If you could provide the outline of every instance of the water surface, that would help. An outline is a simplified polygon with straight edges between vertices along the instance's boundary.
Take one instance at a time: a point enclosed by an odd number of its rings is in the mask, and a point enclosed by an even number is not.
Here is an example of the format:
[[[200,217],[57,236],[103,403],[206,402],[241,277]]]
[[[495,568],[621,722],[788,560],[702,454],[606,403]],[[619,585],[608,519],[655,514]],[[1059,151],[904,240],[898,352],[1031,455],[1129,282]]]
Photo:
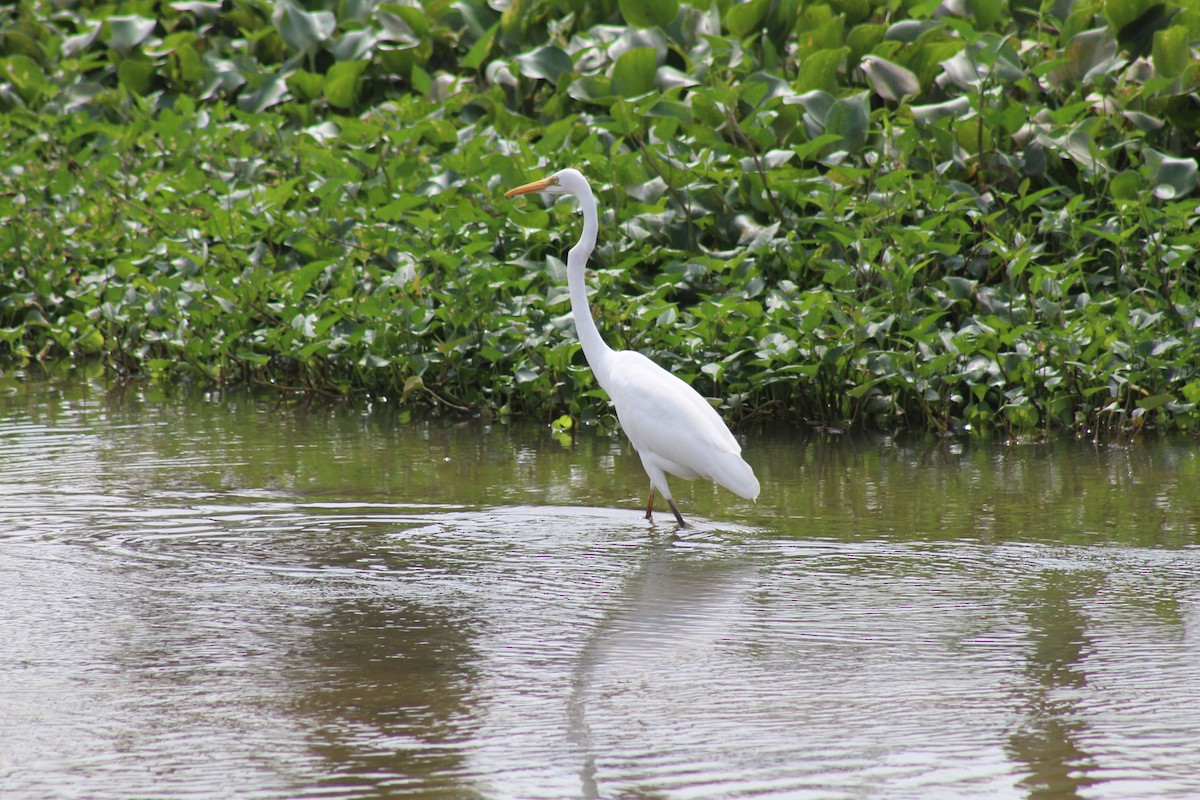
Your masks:
[[[541,424],[406,423],[386,406],[309,404],[249,394],[160,397],[142,386],[113,391],[87,382],[38,383],[0,380],[0,793],[3,797],[804,798],[1182,798],[1200,796],[1200,574],[1197,446],[1191,441],[1007,445],[965,440],[830,439],[774,429],[741,433],[765,490],[757,505],[708,486],[675,481],[679,506],[697,527],[680,538],[641,519],[645,475],[624,440],[583,430],[565,447]]]

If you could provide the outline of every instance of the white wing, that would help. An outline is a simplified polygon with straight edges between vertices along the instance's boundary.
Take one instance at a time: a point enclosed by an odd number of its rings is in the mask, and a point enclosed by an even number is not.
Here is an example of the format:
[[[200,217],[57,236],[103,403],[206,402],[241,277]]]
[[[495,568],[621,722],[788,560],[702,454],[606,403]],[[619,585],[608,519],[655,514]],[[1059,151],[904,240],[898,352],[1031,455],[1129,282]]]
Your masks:
[[[688,384],[638,352],[617,350],[608,361],[606,375],[596,374],[611,398],[624,431],[642,459],[649,459],[665,471],[685,479],[704,478],[714,481],[742,497],[753,499],[759,494],[759,484],[750,467],[740,456],[740,446],[714,408]]]

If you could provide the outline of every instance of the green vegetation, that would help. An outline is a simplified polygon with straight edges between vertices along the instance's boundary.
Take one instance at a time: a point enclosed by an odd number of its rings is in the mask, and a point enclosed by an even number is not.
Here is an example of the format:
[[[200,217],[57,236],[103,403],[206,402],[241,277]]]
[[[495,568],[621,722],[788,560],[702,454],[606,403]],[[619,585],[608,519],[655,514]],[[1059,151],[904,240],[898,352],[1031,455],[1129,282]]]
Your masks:
[[[1036,434],[1053,429],[1194,430],[1200,425],[1200,286],[1196,143],[1200,138],[1200,2],[980,0],[764,0],[682,3],[677,0],[400,0],[55,1],[0,11],[0,364],[98,359],[116,377],[266,384],[336,395],[370,392],[413,407],[590,420],[607,413],[570,331],[562,259],[578,232],[570,206],[504,200],[502,191],[567,165],[589,174],[605,212],[592,282],[599,326],[612,343],[642,350],[725,403],[730,417],[799,419],[809,424]]]

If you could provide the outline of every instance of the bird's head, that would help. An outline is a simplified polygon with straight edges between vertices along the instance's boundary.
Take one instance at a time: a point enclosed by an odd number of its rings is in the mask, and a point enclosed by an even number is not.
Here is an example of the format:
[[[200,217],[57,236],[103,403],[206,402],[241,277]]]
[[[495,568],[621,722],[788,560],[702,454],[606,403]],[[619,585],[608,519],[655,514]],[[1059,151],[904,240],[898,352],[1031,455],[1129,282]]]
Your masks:
[[[505,193],[505,197],[511,197],[536,192],[554,195],[568,194],[580,197],[590,193],[590,188],[584,176],[577,170],[569,168],[557,172],[541,180],[526,184],[510,190]]]

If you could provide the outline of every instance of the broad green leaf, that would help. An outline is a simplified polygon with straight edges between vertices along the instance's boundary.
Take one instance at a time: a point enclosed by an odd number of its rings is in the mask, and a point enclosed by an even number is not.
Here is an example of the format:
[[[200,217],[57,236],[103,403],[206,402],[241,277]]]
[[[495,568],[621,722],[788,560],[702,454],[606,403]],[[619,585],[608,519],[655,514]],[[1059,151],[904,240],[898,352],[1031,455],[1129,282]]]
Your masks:
[[[1175,396],[1167,394],[1161,394],[1145,397],[1137,401],[1138,408],[1148,411],[1153,410],[1167,404],[1175,401]]]
[[[656,50],[647,46],[627,51],[618,58],[613,68],[611,89],[614,94],[621,97],[630,98],[646,94],[654,90],[657,65]]]
[[[770,0],[749,0],[746,2],[733,5],[725,12],[723,23],[726,30],[735,37],[739,39],[744,38],[754,31],[761,28],[761,25],[770,6]]]
[[[239,108],[250,113],[258,113],[279,103],[286,99],[288,95],[288,88],[286,80],[281,76],[279,74],[267,76],[257,90],[248,94],[242,94],[238,99]]]
[[[1145,148],[1144,153],[1148,179],[1156,197],[1169,200],[1188,195],[1196,188],[1197,182],[1198,166],[1195,158],[1181,158],[1168,155],[1150,148]]]
[[[1159,75],[1170,78],[1178,77],[1187,66],[1192,57],[1189,45],[1189,30],[1180,24],[1154,33],[1152,49],[1152,61],[1156,71]]]
[[[154,75],[157,68],[155,63],[141,58],[126,58],[119,63],[118,70],[118,77],[122,85],[137,94],[144,95],[150,92]]]
[[[500,23],[495,23],[481,36],[475,41],[460,62],[461,66],[467,69],[478,69],[486,60],[491,51]]]
[[[289,89],[301,98],[310,101],[324,96],[324,75],[302,70],[296,70],[287,76],[286,81]]]
[[[179,2],[171,3],[170,7],[177,11],[192,13],[196,18],[206,22],[214,20],[221,12],[224,3],[215,0],[191,0],[187,2]]]
[[[918,20],[910,19],[897,22],[888,28],[884,35],[884,39],[898,41],[908,44],[915,43],[918,38],[931,31],[942,27],[943,23],[936,20]]]
[[[364,61],[335,63],[331,66],[326,74],[324,89],[324,95],[331,105],[343,109],[349,109],[357,105],[361,84],[361,77],[370,62]]]
[[[1048,77],[1051,83],[1057,87],[1061,87],[1071,82],[1090,82],[1094,77],[1107,74],[1116,62],[1117,44],[1112,34],[1107,28],[1095,28],[1078,33],[1070,39],[1063,53],[1065,63],[1049,73]]]
[[[816,90],[831,92],[835,90],[839,71],[848,51],[845,47],[834,50],[823,50],[811,53],[801,63],[797,77],[793,84],[793,88],[800,93]]]
[[[982,31],[990,29],[1005,17],[1005,9],[1004,5],[993,0],[968,0],[968,6],[975,21],[975,28]]]
[[[1179,8],[1169,6],[1163,2],[1151,6],[1132,21],[1116,30],[1117,41],[1134,56],[1145,56],[1151,53],[1154,36],[1157,32],[1167,28],[1179,12]]]
[[[1126,171],[1114,176],[1109,185],[1110,194],[1115,199],[1125,201],[1135,201],[1139,199],[1140,193],[1145,187],[1145,181],[1138,173],[1131,171]]]
[[[570,56],[563,50],[555,46],[544,46],[515,57],[521,75],[529,78],[547,80],[557,84],[560,77],[565,73],[569,73],[575,68]]]
[[[152,34],[156,26],[155,20],[133,15],[128,16],[112,16],[107,18],[104,23],[109,31],[109,35],[106,39],[106,44],[124,54],[130,51]]]
[[[580,101],[606,106],[610,105],[614,97],[610,80],[606,77],[595,75],[587,75],[575,79],[569,86],[567,91],[569,96]]]
[[[418,64],[413,63],[410,69],[410,80],[413,88],[421,95],[428,95],[432,88],[433,84],[432,76]]]
[[[1104,14],[1114,31],[1118,31],[1132,23],[1154,6],[1160,4],[1153,0],[1104,0]]]
[[[685,88],[699,85],[700,81],[684,72],[668,65],[664,65],[657,68],[655,79],[655,84],[658,89],[663,92],[678,88]]]
[[[893,102],[899,102],[906,97],[916,95],[920,89],[920,85],[915,75],[905,68],[879,57],[869,55],[862,58],[861,66],[875,92],[884,99]]]
[[[180,81],[189,84],[199,84],[204,76],[203,63],[199,54],[191,44],[184,44],[175,48],[172,52],[173,57],[174,73]]]
[[[859,152],[867,143],[869,116],[869,97],[867,92],[837,99],[830,108],[825,121],[825,132],[842,137],[841,148],[851,152]]]
[[[642,28],[656,26],[665,28],[674,20],[679,10],[678,0],[619,0],[619,8],[622,16],[628,24]]]
[[[0,76],[10,81],[24,100],[29,104],[52,87],[47,80],[40,66],[32,59],[25,55],[17,54],[4,59],[0,59]]]
[[[324,11],[310,12],[300,9],[289,0],[281,0],[276,5],[277,28],[284,41],[293,49],[305,52],[315,52],[332,34],[336,27],[336,18],[332,12]]]
[[[951,100],[939,103],[911,106],[911,110],[915,119],[923,123],[930,123],[946,117],[965,118],[972,113],[971,103],[968,97],[960,95]]]
[[[378,39],[374,31],[363,29],[348,33],[340,37],[329,45],[329,51],[337,61],[348,61],[369,60],[371,54]]]

